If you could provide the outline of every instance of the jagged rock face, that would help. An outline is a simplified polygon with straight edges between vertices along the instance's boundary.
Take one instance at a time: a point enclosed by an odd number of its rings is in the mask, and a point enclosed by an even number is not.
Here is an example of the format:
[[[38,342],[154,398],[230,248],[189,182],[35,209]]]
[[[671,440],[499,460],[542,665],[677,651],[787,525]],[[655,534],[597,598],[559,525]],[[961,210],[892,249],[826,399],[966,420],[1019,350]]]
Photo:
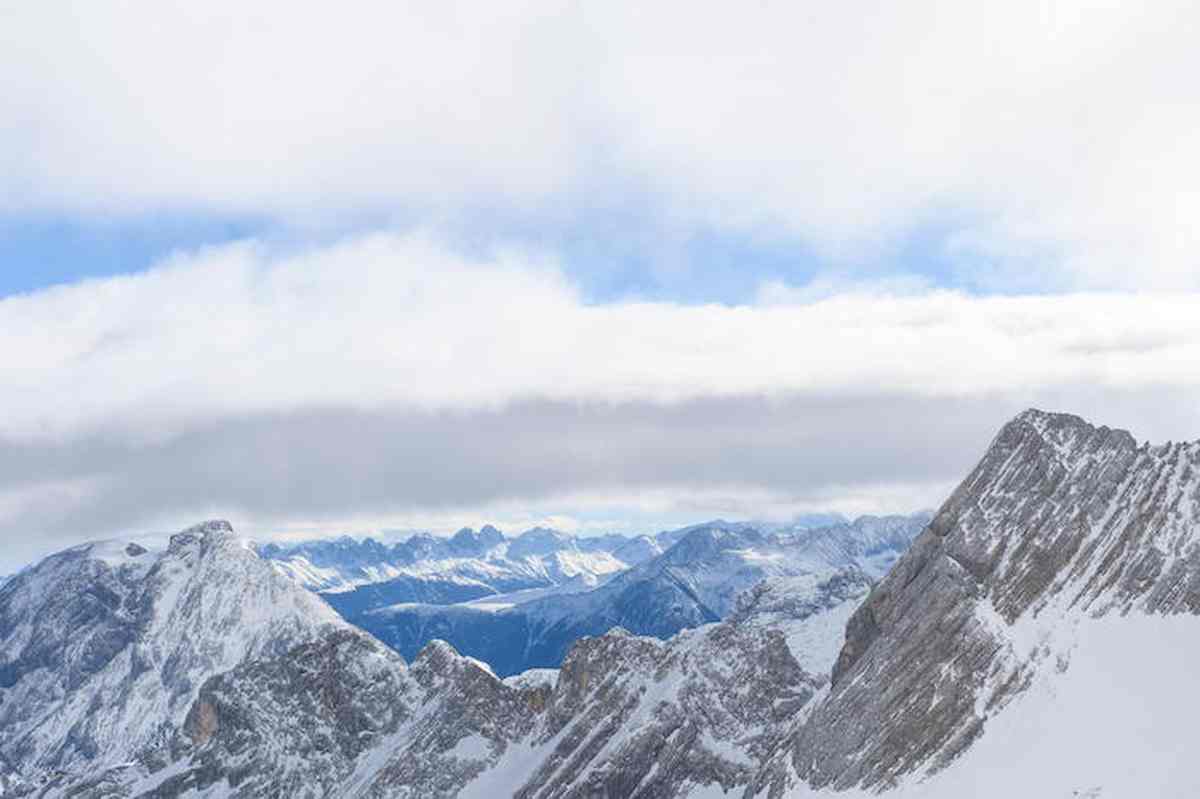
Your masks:
[[[60,553],[25,571],[0,590],[0,751],[26,777],[54,770],[71,770],[91,761],[120,762],[169,738],[187,711],[203,681],[246,660],[280,653],[330,627],[346,626],[322,601],[275,573],[235,536],[227,523],[213,521],[174,536],[166,549],[155,554],[141,547],[115,543],[85,545]]]
[[[1012,624],[1053,610],[1083,618],[1113,613],[1197,613],[1200,522],[1200,444],[1138,445],[1128,433],[1092,426],[1073,416],[1029,411],[1005,426],[979,465],[940,510],[928,528],[850,620],[829,696],[814,710],[791,743],[792,764],[799,778],[816,787],[887,786],[911,771],[943,768],[985,731],[988,720],[1026,687],[1040,669],[1060,667],[1047,652],[1022,650],[1009,629]],[[780,793],[787,780],[760,774],[758,787]]]
[[[202,791],[216,784],[228,784],[237,796],[319,797],[336,795],[353,774],[356,758],[373,748],[412,716],[415,692],[401,660],[369,637],[352,630],[339,630],[295,648],[285,656],[252,661],[205,682],[169,750],[145,758],[150,766],[148,781],[156,783],[152,796],[171,797]],[[168,757],[186,762],[186,768],[167,769]],[[170,771],[169,775],[157,782],[156,774]]]
[[[739,594],[767,578],[803,578],[803,593],[817,597],[821,581],[850,570],[860,573],[855,589],[861,598],[870,576],[879,576],[878,569],[902,552],[925,524],[927,515],[906,517],[867,517],[833,527],[765,532],[747,524],[710,524],[691,528],[665,552],[622,573],[594,589],[529,600],[501,610],[482,609],[476,606],[433,607],[426,605],[407,605],[348,616],[355,622],[409,658],[435,637],[449,641],[460,651],[487,662],[503,677],[533,668],[556,668],[573,643],[586,636],[597,636],[618,625],[638,635],[667,638],[682,630],[719,621],[733,612]],[[833,591],[828,598],[838,605],[846,598]]]
[[[506,686],[474,661],[460,656],[442,642],[431,644],[409,668],[390,650],[359,631],[343,628],[281,656],[254,661],[206,681],[172,742],[128,767],[111,769],[90,778],[56,783],[45,795],[93,799],[136,796],[162,799],[209,794],[237,797],[302,797],[312,799],[335,796],[451,799],[504,752],[510,742],[530,734],[549,690]]]
[[[776,628],[724,623],[690,631],[665,642],[617,631],[577,643],[558,672],[543,672],[505,681],[443,642],[431,642],[409,667],[379,643],[355,629],[335,629],[282,655],[250,661],[206,680],[171,738],[133,764],[52,783],[43,796],[82,799],[141,796],[159,799],[212,794],[240,797],[494,797],[665,797],[686,795],[700,785],[732,789],[747,782],[779,745],[791,722],[828,680],[802,670]]]
[[[1018,709],[1027,686],[1074,667],[1041,630],[1060,623],[1123,622],[1141,614],[1195,614],[1196,541],[1200,525],[1200,445],[1138,446],[1127,434],[1092,427],[1073,417],[1027,412],[1004,428],[987,455],[850,619],[831,679],[803,667],[794,642],[816,639],[796,631],[857,603],[867,585],[860,569],[812,580],[804,575],[778,575],[740,596],[728,620],[681,633],[666,641],[615,631],[575,643],[557,672],[504,681],[442,642],[430,643],[409,667],[360,631],[334,628],[308,639],[284,655],[267,655],[205,678],[168,734],[134,766],[56,782],[44,796],[110,797],[206,795],[383,797],[666,798],[697,794],[782,797],[792,789],[914,787],[909,778],[937,771],[970,747],[984,745],[1000,714]],[[88,565],[122,602],[67,606],[88,610],[86,630],[106,639],[128,622],[122,585],[143,585],[150,571],[102,552],[107,570]],[[16,601],[11,583],[0,590],[4,624],[33,608],[57,607],[24,589]],[[79,569],[53,559],[45,566],[70,579]],[[122,718],[120,707],[102,705],[97,718]],[[28,629],[4,635],[28,649]],[[924,782],[904,797],[926,796]]]
[[[532,744],[546,751],[536,771],[513,791],[516,797],[680,797],[696,786],[719,786],[726,790],[745,783],[777,744],[785,722],[803,708],[821,686],[823,678],[806,673],[795,660],[778,632],[725,623],[686,632],[667,642],[631,636],[621,631],[579,642],[565,660],[544,721]],[[489,787],[487,771],[477,781],[481,793]]]

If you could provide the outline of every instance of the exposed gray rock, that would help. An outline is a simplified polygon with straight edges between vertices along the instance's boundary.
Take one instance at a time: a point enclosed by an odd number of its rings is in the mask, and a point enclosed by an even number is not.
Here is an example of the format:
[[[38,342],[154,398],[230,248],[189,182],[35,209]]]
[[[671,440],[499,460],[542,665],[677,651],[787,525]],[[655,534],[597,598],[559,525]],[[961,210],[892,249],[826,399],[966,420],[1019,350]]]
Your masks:
[[[636,796],[645,798],[686,794],[690,786],[717,785],[732,789],[747,782],[779,744],[788,723],[826,681],[801,669],[776,630],[719,623],[663,642],[618,631],[579,642],[554,680],[502,681],[443,642],[432,642],[410,666],[364,634],[353,630],[333,631],[282,656],[245,663],[205,682],[172,740],[132,765],[51,783],[44,796],[174,798],[214,791],[231,797],[438,797],[514,795],[524,797]]]
[[[40,792],[47,797],[188,796],[192,795],[275,796],[548,798],[685,797],[701,788],[733,795],[780,797],[795,787],[886,789],[918,773],[937,772],[988,733],[988,722],[1018,699],[1034,677],[1067,667],[1057,653],[1021,642],[1011,629],[1040,615],[1196,614],[1200,524],[1200,444],[1139,446],[1128,434],[1090,426],[1077,418],[1031,411],[1011,422],[913,545],[849,618],[839,654],[824,657],[832,678],[801,666],[797,631],[856,604],[868,587],[864,574],[853,570],[822,578],[818,587],[775,579],[741,594],[727,620],[688,630],[663,641],[618,630],[580,640],[569,650],[558,673],[506,681],[444,642],[429,643],[409,666],[363,632],[334,627],[298,643],[285,653],[266,650],[207,677],[187,695],[177,722],[135,762],[52,779]],[[129,647],[120,643],[131,618],[123,587],[146,580],[137,568],[108,564],[87,583],[97,586],[79,606],[87,645],[67,660],[83,678],[79,691],[92,691],[87,664],[116,662]],[[29,650],[22,612],[30,600],[10,583],[0,590],[9,638]],[[13,672],[21,683],[38,670],[23,658]],[[180,540],[202,563],[205,538]],[[121,718],[119,708],[102,703],[95,718]],[[67,748],[87,760],[76,741]]]
[[[1089,616],[1129,612],[1196,613],[1200,606],[1197,565],[1200,561],[1200,444],[1138,445],[1128,433],[1092,426],[1075,416],[1028,411],[1004,427],[981,462],[942,507],[927,529],[851,618],[833,676],[832,690],[794,735],[789,747],[793,775],[813,786],[885,788],[904,775],[944,767],[986,730],[986,720],[1029,684],[1043,654],[1017,651],[1005,629],[1020,617],[1038,614],[1050,604]],[[758,777],[756,786],[776,797],[788,783],[789,769],[776,764]]]
[[[278,654],[331,628],[348,626],[316,597],[273,571],[223,522],[209,522],[176,535],[165,550],[155,553],[117,541],[83,545],[47,558],[0,587],[0,757],[35,784],[48,774],[86,769],[92,762],[122,763],[168,739],[185,716],[202,682],[247,660]]]

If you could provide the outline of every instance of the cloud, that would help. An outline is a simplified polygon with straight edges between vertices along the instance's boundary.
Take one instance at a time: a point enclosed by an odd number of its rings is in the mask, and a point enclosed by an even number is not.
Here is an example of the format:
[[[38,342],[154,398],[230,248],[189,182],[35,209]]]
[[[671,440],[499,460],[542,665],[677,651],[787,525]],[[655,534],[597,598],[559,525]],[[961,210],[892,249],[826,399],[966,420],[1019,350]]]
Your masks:
[[[977,298],[942,290],[917,294],[849,293],[795,305],[777,301],[812,292],[775,293],[771,306],[685,306],[665,302],[586,305],[550,259],[536,253],[500,253],[487,259],[466,259],[425,236],[370,235],[300,252],[277,251],[253,241],[181,255],[147,274],[91,281],[0,301],[0,339],[11,389],[0,431],[16,439],[42,440],[107,425],[148,440],[215,416],[321,407],[447,409],[495,408],[528,398],[572,402],[676,402],[704,398],[751,396],[844,396],[885,390],[920,396],[969,396],[1084,384],[1113,388],[1198,385],[1200,376],[1179,366],[1200,361],[1200,328],[1195,295],[1114,294]]]
[[[840,268],[870,272],[895,255],[896,242],[935,226],[935,248],[967,284],[987,288],[1200,288],[1198,213],[1200,106],[1194,80],[1200,61],[1193,39],[1200,9],[1189,3],[921,2],[901,4],[609,4],[604,5],[352,3],[328,6],[161,3],[118,10],[86,4],[41,3],[7,16],[0,37],[2,205],[13,212],[137,213],[165,208],[272,216],[319,228],[365,217],[429,225],[498,207],[534,226],[573,224],[598,205],[648,204],[672,237],[710,228],[766,238],[799,238]]]
[[[937,504],[1007,418],[1029,404],[1071,410],[1154,439],[1194,437],[1200,428],[1200,330],[1195,295],[1091,294],[978,298],[946,291],[869,289],[836,294],[777,286],[768,305],[688,306],[664,302],[588,305],[546,254],[511,251],[467,259],[429,236],[370,235],[311,249],[282,250],[254,241],[182,254],[144,274],[84,282],[0,301],[0,349],[5,355],[5,413],[0,420],[0,537],[31,552],[102,534],[177,527],[199,516],[228,515],[253,530],[378,528],[496,514],[613,516],[630,509],[648,519],[780,514],[810,509],[902,510]]]

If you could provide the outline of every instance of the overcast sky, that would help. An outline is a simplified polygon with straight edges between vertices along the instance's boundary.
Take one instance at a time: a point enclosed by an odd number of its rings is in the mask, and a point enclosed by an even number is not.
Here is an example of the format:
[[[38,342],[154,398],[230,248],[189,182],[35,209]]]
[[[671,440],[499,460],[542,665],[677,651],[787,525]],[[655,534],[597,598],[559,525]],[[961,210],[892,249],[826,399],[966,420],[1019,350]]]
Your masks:
[[[575,531],[652,530],[717,516],[785,518],[801,511],[901,512],[939,505],[1007,419],[1029,405],[1076,412],[1154,441],[1200,437],[1200,55],[1200,8],[1193,3],[974,2],[693,4],[417,3],[95,4],[47,1],[0,12],[0,573],[87,538],[170,530],[216,515],[259,537],[499,524],[513,530],[540,522]]]

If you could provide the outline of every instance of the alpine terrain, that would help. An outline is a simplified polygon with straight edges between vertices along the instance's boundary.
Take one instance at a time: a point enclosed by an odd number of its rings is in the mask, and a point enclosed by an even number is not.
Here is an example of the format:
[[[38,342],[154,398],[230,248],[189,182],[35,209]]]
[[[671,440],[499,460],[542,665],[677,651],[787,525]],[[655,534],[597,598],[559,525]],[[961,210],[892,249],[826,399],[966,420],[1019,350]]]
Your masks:
[[[706,579],[710,565],[679,572],[678,597],[689,593],[714,616],[663,640],[618,628],[581,638],[567,649],[559,667],[504,677],[443,641],[431,641],[409,660],[343,619],[217,522],[185,532],[161,553],[99,543],[55,555],[0,587],[0,759],[5,795],[60,797],[642,797],[959,797],[1188,797],[1200,793],[1200,779],[1185,758],[1200,697],[1191,687],[1191,659],[1200,652],[1200,443],[1151,445],[1071,416],[1030,410],[1004,426],[982,459],[880,581],[871,583],[869,546],[852,569],[765,568],[748,584]],[[614,591],[672,576],[680,544],[710,553],[686,564],[725,564],[739,552],[810,564],[788,535],[711,525],[684,534],[670,547],[590,591]]]
[[[621,627],[632,633],[665,639],[682,630],[722,620],[732,613],[741,594],[767,579],[776,585],[807,586],[809,601],[841,606],[844,613],[836,622],[840,627],[852,606],[843,605],[844,596],[821,598],[818,589],[836,575],[844,578],[837,585],[855,584],[865,593],[872,579],[879,579],[928,522],[929,515],[870,517],[814,528],[802,526],[771,527],[762,524],[714,522],[661,534],[651,541],[668,545],[665,551],[614,576],[595,587],[577,581],[549,591],[539,590],[489,596],[457,604],[403,603],[345,615],[408,658],[414,657],[429,641],[442,638],[461,652],[484,661],[502,677],[536,668],[557,667],[575,641]]]
[[[258,548],[259,555],[271,561],[276,569],[317,592],[344,615],[352,617],[375,608],[409,602],[447,604],[524,590],[552,593],[558,590],[583,590],[661,551],[651,538],[645,542],[620,536],[577,538],[546,528],[532,528],[511,540],[490,524],[477,531],[466,527],[448,539],[421,532],[390,546],[370,538],[358,540],[347,536],[333,541],[316,541],[286,546],[271,543]]]

